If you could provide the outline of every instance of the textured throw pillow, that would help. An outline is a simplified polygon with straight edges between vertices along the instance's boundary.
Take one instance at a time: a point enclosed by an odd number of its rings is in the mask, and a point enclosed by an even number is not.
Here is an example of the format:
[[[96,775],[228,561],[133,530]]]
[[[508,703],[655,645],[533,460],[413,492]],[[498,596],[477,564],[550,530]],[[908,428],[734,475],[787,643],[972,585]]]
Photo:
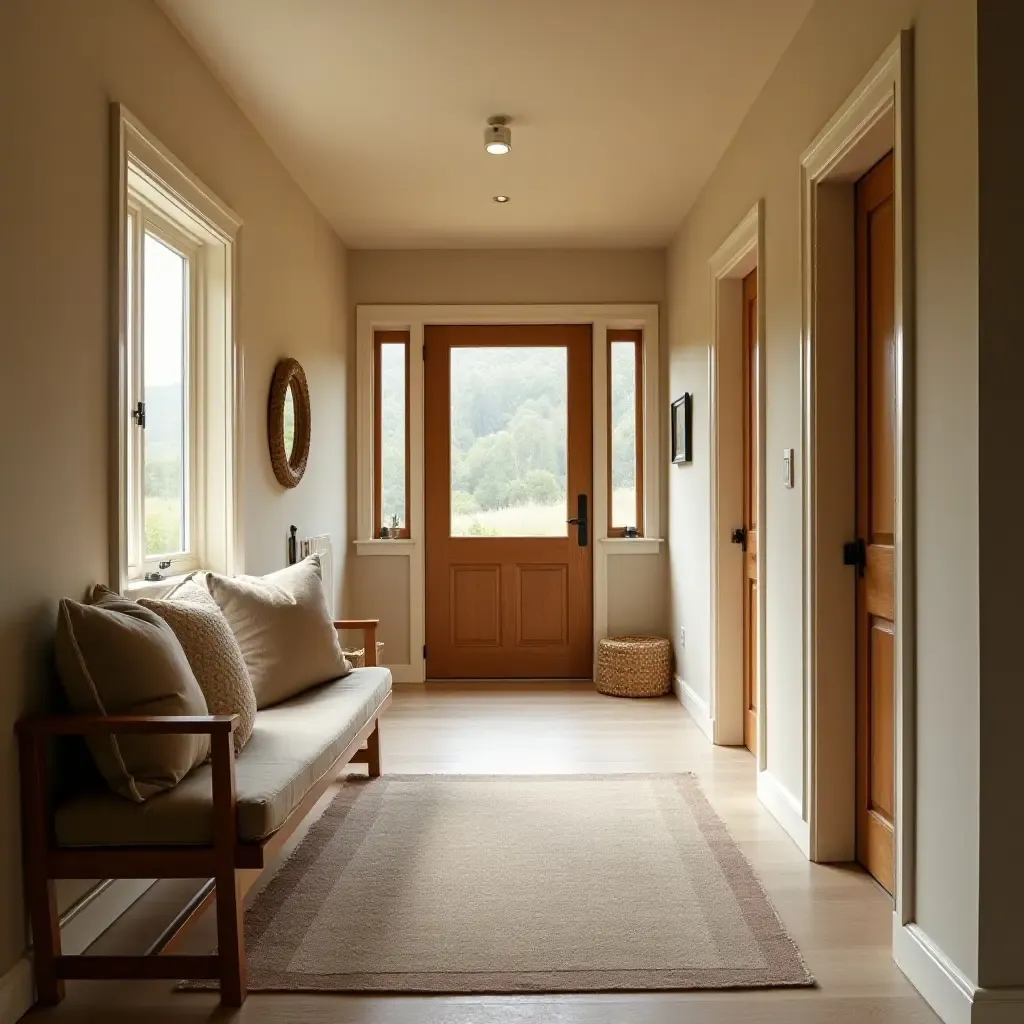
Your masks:
[[[206,715],[208,707],[183,650],[171,627],[153,612],[100,588],[89,606],[65,599],[60,602],[56,639],[56,655],[61,678],[72,708],[81,714]],[[138,803],[175,786],[186,773],[206,759],[210,750],[208,735],[97,735],[88,738],[88,746],[103,776],[115,792]]]
[[[248,668],[258,707],[263,708],[283,701],[311,687],[345,675],[352,669],[342,653],[337,633],[328,611],[322,580],[321,564],[318,555],[312,555],[301,562],[263,577],[225,577],[211,572],[206,578],[209,589],[232,629]]]
[[[184,602],[201,605],[211,608],[218,608],[217,604],[211,595],[205,583],[207,573],[200,572],[190,574],[161,599],[167,601]]]
[[[185,585],[177,589],[169,600],[140,599],[138,604],[152,611],[169,624],[180,643],[206,701],[210,714],[219,715],[237,714],[240,720],[233,735],[236,754],[240,751],[251,735],[257,710],[255,695],[241,651],[227,622],[209,593],[192,583],[199,598]]]

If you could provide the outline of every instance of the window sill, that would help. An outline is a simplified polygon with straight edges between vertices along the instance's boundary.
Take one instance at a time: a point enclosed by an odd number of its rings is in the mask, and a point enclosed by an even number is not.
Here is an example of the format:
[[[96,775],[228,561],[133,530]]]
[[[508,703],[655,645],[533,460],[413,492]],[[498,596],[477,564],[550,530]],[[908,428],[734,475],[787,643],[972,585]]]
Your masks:
[[[131,599],[146,598],[159,599],[194,573],[191,571],[187,573],[182,573],[167,577],[159,581],[150,581],[142,579],[129,581],[123,588],[123,595]]]
[[[387,556],[410,556],[417,545],[416,539],[371,539],[369,540],[358,540],[354,542],[358,555]]]
[[[631,555],[658,554],[665,540],[658,538],[639,537],[635,538],[610,537],[600,539],[598,543],[604,548],[607,555]]]

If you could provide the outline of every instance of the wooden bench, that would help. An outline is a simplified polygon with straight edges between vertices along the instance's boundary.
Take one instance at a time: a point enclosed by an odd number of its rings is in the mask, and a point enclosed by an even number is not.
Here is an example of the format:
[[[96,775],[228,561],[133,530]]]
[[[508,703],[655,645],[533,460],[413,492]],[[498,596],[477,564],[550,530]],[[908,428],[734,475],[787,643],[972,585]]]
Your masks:
[[[153,716],[67,716],[24,719],[16,724],[20,762],[25,888],[32,931],[37,999],[44,1004],[57,1004],[63,997],[66,979],[219,979],[223,1004],[241,1006],[247,992],[242,901],[248,889],[348,763],[366,763],[370,777],[381,772],[379,717],[391,702],[389,673],[386,691],[342,751],[317,778],[273,833],[256,841],[240,840],[237,822],[236,764],[233,737],[238,716],[157,717]],[[212,836],[204,843],[102,846],[61,846],[56,839],[48,773],[48,743],[60,737],[97,735],[102,733],[148,735],[171,734],[208,734],[211,742],[211,772]],[[94,878],[205,878],[209,880],[143,956],[71,956],[62,954],[55,880]],[[178,955],[171,952],[181,931],[216,900],[218,953],[207,955]],[[376,666],[376,620],[343,620],[335,622],[336,629],[363,630],[366,668],[354,670],[353,675]]]

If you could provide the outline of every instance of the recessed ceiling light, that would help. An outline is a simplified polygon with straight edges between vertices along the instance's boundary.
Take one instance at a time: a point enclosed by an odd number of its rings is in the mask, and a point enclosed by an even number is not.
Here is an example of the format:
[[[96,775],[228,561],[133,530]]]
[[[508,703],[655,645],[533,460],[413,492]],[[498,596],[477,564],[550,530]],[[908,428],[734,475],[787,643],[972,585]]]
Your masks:
[[[503,115],[497,115],[488,119],[484,135],[486,152],[495,155],[503,155],[509,153],[511,149],[511,129],[509,128],[510,118]]]
[[[500,204],[508,203],[510,201],[510,197],[506,195],[497,195],[493,197],[493,201]]]

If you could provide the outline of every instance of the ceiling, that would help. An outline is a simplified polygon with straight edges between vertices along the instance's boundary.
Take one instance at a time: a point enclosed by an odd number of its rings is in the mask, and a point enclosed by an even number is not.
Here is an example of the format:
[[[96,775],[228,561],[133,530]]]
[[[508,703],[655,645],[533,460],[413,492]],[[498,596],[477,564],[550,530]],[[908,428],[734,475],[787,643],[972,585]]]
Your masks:
[[[814,0],[180,0],[159,2],[225,85],[291,173],[349,246],[359,248],[625,247],[666,245],[708,178]],[[513,153],[498,158],[484,152],[482,135],[487,116],[502,113],[513,117]],[[509,194],[511,201],[500,206],[492,201],[494,194]]]

